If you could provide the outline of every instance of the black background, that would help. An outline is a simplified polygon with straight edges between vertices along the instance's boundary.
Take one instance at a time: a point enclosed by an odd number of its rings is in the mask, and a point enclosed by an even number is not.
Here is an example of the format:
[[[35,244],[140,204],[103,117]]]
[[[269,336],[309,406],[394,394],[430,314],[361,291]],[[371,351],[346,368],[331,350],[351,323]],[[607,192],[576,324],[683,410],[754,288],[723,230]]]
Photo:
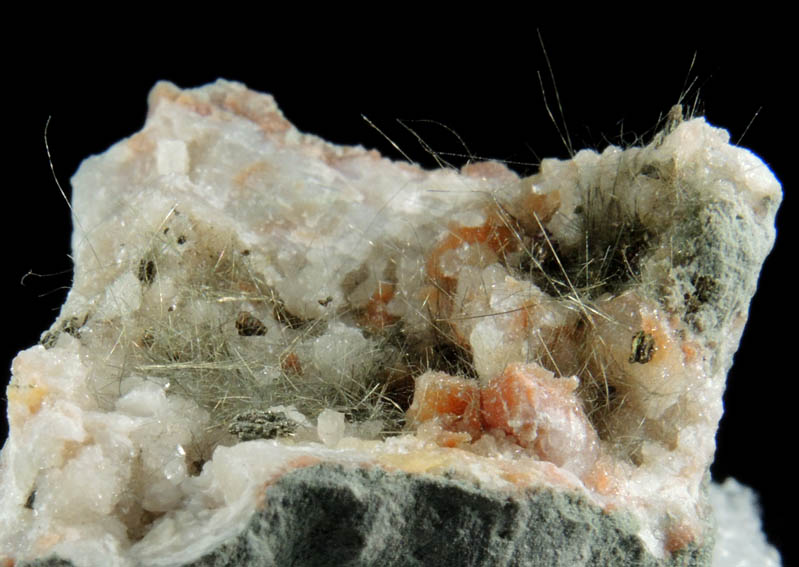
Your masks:
[[[553,85],[535,28],[506,13],[496,19],[466,14],[463,21],[420,23],[403,19],[400,26],[376,18],[368,24],[344,27],[320,17],[311,29],[305,19],[262,21],[218,35],[228,23],[211,23],[170,42],[174,28],[151,21],[134,33],[105,29],[102,33],[82,31],[54,36],[46,29],[36,31],[24,58],[11,57],[6,66],[5,160],[7,209],[3,274],[7,308],[1,363],[8,367],[15,353],[34,344],[56,317],[71,281],[69,253],[70,216],[50,173],[43,137],[47,116],[52,116],[48,136],[55,172],[65,189],[82,159],[137,131],[144,123],[147,92],[159,78],[192,88],[224,76],[275,96],[285,115],[300,129],[340,144],[361,144],[398,159],[402,156],[360,116],[364,114],[416,161],[430,168],[436,164],[397,119],[406,120],[436,151],[464,154],[463,146],[442,126],[413,120],[434,120],[457,132],[475,157],[508,160],[519,173],[533,173],[540,158],[569,156],[547,113],[537,73],[541,73],[549,105],[557,112]],[[573,147],[602,149],[609,143],[633,143],[636,135],[650,136],[657,121],[684,93],[691,106],[698,92],[699,111],[765,160],[782,182],[787,194],[778,218],[778,242],[763,271],[742,345],[729,378],[713,473],[716,480],[732,476],[760,492],[766,532],[791,564],[794,496],[792,466],[795,441],[796,372],[789,367],[795,353],[793,286],[788,276],[795,253],[795,159],[788,161],[796,141],[796,124],[787,93],[789,38],[772,28],[705,26],[694,28],[664,20],[634,27],[615,24],[575,27],[541,25],[540,31],[551,62]],[[465,157],[442,155],[455,165],[463,165]]]

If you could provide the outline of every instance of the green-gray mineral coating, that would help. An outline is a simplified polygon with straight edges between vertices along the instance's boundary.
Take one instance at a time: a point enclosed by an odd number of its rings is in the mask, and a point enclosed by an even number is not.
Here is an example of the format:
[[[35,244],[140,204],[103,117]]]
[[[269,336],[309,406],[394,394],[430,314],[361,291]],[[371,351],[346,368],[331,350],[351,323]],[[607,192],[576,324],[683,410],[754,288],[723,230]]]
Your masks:
[[[745,311],[756,289],[760,266],[769,249],[763,249],[770,244],[769,238],[761,234],[766,228],[757,223],[754,214],[741,204],[720,201],[705,204],[682,220],[673,238],[680,245],[674,260],[674,284],[685,304],[686,320],[699,332],[705,333],[712,338],[729,326],[730,320],[741,311]],[[771,207],[770,218],[775,214],[778,203],[768,202],[763,207]]]
[[[278,412],[258,410],[250,410],[235,416],[228,429],[229,433],[237,435],[240,441],[245,441],[257,439],[271,439],[293,434],[299,424],[283,412]]]
[[[609,514],[575,494],[544,489],[529,490],[518,495],[499,491],[489,491],[456,479],[384,471],[376,466],[369,469],[322,464],[288,473],[268,489],[264,506],[254,515],[245,530],[197,560],[179,565],[183,567],[291,566],[296,567],[450,567],[454,566],[517,567],[696,567],[711,565],[712,543],[687,549],[661,561],[649,554],[636,534],[636,523],[626,514]],[[50,567],[71,565],[56,558],[19,564],[28,567]]]
[[[50,557],[19,563],[19,567],[75,567],[75,564],[68,560],[62,559],[56,556],[50,556]]]

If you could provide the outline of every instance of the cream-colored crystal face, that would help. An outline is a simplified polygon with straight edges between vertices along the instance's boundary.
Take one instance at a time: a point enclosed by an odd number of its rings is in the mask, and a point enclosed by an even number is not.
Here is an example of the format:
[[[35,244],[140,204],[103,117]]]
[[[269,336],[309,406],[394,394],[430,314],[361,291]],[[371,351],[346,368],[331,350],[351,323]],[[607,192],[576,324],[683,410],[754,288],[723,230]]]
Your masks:
[[[496,490],[539,486],[574,491],[602,510],[627,509],[641,522],[637,534],[649,550],[660,555],[703,544],[705,515],[702,483],[713,454],[725,377],[742,330],[760,266],[774,240],[773,218],[781,197],[779,184],[758,157],[728,144],[727,134],[697,119],[683,121],[674,115],[649,146],[578,153],[569,161],[544,160],[538,173],[524,179],[494,161],[429,172],[358,148],[338,147],[294,130],[268,96],[222,81],[191,92],[161,82],[150,94],[151,113],[144,130],[85,162],[73,180],[75,213],[85,231],[74,234],[75,283],[59,318],[38,346],[18,356],[8,394],[12,439],[50,428],[56,433],[28,452],[13,444],[16,466],[2,473],[25,504],[30,494],[65,526],[83,517],[113,522],[121,545],[148,545],[185,521],[187,510],[234,507],[288,468],[324,461],[356,463],[415,473],[459,475]],[[59,487],[78,486],[85,466],[101,471],[96,499],[65,495]]]

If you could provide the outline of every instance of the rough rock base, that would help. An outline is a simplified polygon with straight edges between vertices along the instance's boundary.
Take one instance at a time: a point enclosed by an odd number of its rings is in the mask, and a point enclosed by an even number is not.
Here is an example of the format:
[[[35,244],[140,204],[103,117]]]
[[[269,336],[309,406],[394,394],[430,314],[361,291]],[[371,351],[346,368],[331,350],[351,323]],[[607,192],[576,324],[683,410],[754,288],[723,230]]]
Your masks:
[[[635,533],[635,521],[625,514],[608,514],[577,495],[536,488],[517,495],[487,491],[455,479],[384,472],[381,468],[350,468],[322,463],[286,474],[266,490],[266,500],[245,531],[207,555],[182,567],[292,566],[297,567],[432,567],[471,566],[566,567],[596,566],[617,567],[689,567],[711,565],[712,543],[699,548],[691,546],[662,561],[648,553]],[[26,567],[57,567],[74,565],[54,557],[22,564]]]

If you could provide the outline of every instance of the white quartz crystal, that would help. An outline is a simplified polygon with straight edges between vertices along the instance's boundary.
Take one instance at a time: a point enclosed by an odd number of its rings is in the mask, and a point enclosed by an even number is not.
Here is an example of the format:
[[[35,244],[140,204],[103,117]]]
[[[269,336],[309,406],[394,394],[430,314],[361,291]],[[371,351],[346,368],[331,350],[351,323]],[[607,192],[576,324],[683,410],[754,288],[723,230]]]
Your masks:
[[[699,119],[671,121],[647,147],[579,152],[569,161],[543,160],[539,173],[524,179],[494,161],[429,172],[357,147],[335,146],[298,131],[284,119],[271,97],[222,80],[192,91],[159,82],[150,94],[148,120],[141,131],[84,162],[73,178],[75,283],[57,321],[37,345],[17,355],[8,389],[10,436],[0,456],[0,558],[19,561],[55,554],[78,565],[176,565],[197,559],[243,531],[276,481],[294,471],[323,463],[478,483],[482,491],[523,496],[532,488],[574,494],[587,506],[631,518],[628,529],[653,561],[668,561],[713,545],[706,486],[726,376],[741,334],[761,263],[772,246],[781,186],[756,155],[728,143],[728,134]]]
[[[722,485],[712,485],[710,492],[710,500],[713,507],[717,525],[716,534],[716,543],[713,560],[713,567],[778,567],[782,564],[777,550],[766,541],[761,531],[760,514],[755,495],[752,490],[731,479],[727,479]]]

